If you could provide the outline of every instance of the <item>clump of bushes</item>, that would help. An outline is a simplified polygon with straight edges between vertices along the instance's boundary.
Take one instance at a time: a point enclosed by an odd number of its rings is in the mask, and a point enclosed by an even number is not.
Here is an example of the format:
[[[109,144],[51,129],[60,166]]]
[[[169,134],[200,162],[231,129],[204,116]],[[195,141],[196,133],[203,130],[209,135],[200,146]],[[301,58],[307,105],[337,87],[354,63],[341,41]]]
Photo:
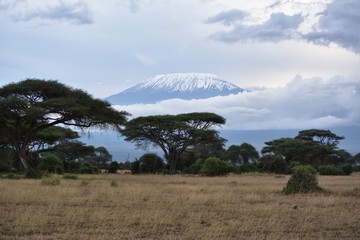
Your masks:
[[[85,174],[91,174],[98,173],[98,169],[97,167],[92,165],[88,163],[85,163],[81,165],[79,171],[80,169],[80,173]]]
[[[257,165],[255,164],[247,163],[245,163],[241,165],[237,168],[237,172],[240,173],[255,172],[259,170]]]
[[[209,157],[211,158],[206,159],[200,171],[203,174],[209,176],[218,176],[225,175],[229,173],[234,170],[232,165],[226,162],[225,161],[215,157]]]
[[[41,170],[45,172],[58,174],[62,174],[64,170],[64,165],[62,160],[57,156],[53,154],[49,154],[42,158],[38,167]]]
[[[345,164],[341,166],[329,165],[323,165],[318,168],[319,174],[322,175],[350,175],[352,172],[352,166],[349,164]]]
[[[316,173],[317,173],[316,169],[309,165],[304,165],[306,166],[300,166],[296,167],[293,169],[293,173],[284,189],[283,188],[283,193],[288,194],[302,193],[315,192],[323,191],[324,190],[320,187],[318,182]]]

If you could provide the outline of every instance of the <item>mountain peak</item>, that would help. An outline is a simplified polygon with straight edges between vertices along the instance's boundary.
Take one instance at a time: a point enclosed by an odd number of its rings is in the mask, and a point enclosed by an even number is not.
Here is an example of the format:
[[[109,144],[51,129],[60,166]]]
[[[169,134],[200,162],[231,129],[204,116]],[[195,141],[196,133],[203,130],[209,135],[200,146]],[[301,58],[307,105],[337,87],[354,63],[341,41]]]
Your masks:
[[[118,94],[115,94],[105,99],[111,103],[117,105],[124,105],[136,103],[154,103],[162,100],[175,98],[188,99],[200,99],[218,96],[223,96],[231,94],[236,94],[245,91],[234,84],[233,84],[221,79],[214,74],[204,73],[173,73],[171,74],[167,74],[157,75]]]
[[[234,89],[238,88],[236,85],[232,84],[220,79],[220,78],[213,74],[205,73],[175,73],[171,74],[156,75],[155,77],[149,79],[141,84],[137,85],[137,89],[144,88],[166,89],[174,92],[178,91],[183,92],[189,91],[191,92],[200,89],[215,89],[222,90],[225,88],[230,89]]]

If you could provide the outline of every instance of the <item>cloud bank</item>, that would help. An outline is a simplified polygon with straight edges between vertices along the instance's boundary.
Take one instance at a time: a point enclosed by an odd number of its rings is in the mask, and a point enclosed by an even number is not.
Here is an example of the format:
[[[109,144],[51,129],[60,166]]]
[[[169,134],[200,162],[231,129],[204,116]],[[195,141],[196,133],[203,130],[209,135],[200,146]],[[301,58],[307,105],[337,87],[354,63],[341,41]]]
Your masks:
[[[242,21],[246,16],[251,14],[235,9],[226,12],[222,12],[208,19],[205,23],[221,23],[227,26],[232,26],[231,31],[222,31],[214,33],[210,37],[216,40],[226,42],[243,42],[251,40],[276,42],[293,39],[301,39],[305,41],[320,45],[324,45],[328,46],[334,44],[358,54],[360,53],[360,1],[356,0],[334,0],[326,6],[326,10],[316,13],[318,21],[311,26],[311,30],[307,33],[303,33],[300,29],[300,26],[307,23],[311,18],[304,13],[288,15],[283,12],[278,12],[272,13],[267,21],[255,24],[249,25]],[[273,8],[279,4],[272,4],[268,9]]]
[[[71,24],[79,25],[86,24],[91,24],[94,22],[93,17],[93,13],[86,2],[81,1],[72,3],[59,0],[51,5],[43,5],[40,7],[33,5],[28,1],[22,0],[18,0],[11,3],[5,1],[0,3],[0,10],[7,11],[11,12],[11,17],[15,22],[26,21],[24,22],[35,20],[55,22],[67,22]]]
[[[360,121],[360,76],[345,77],[337,76],[327,80],[316,78],[305,79],[299,76],[297,76],[284,87],[256,91],[237,94],[224,97],[217,97],[199,100],[185,100],[175,99],[163,101],[156,104],[140,104],[125,106],[115,106],[116,108],[127,111],[133,114],[133,117],[163,114],[175,114],[189,112],[213,112],[224,116],[228,121],[223,129],[242,130],[286,129],[326,128],[340,126],[350,126],[359,125]]]

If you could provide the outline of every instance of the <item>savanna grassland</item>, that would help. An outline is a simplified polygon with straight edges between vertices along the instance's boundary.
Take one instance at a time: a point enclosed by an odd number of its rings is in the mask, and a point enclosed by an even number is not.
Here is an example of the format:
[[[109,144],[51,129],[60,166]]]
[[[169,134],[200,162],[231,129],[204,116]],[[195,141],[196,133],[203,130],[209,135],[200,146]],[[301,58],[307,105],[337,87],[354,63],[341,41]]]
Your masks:
[[[320,176],[319,181],[321,186],[327,189],[328,193],[284,195],[280,192],[286,184],[288,177],[272,175],[235,175],[224,177],[203,177],[175,175],[171,176],[155,175],[79,175],[79,179],[72,180],[62,179],[59,185],[46,185],[40,180],[22,179],[18,180],[0,179],[0,239],[360,239],[360,173],[354,173],[350,176]]]

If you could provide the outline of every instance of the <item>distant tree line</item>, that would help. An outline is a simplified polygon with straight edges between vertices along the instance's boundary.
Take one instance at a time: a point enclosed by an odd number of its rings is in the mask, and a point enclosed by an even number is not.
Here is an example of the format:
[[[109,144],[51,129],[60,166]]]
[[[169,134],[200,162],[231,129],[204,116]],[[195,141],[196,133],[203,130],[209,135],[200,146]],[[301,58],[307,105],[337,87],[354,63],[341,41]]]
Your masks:
[[[133,174],[146,173],[173,173],[201,174],[211,176],[223,175],[231,172],[238,173],[259,171],[281,174],[291,174],[294,167],[311,165],[321,174],[335,175],[350,174],[360,162],[360,152],[354,156],[344,150],[338,148],[338,143],[345,138],[328,130],[314,129],[300,131],[294,138],[281,138],[266,142],[260,154],[250,143],[243,143],[225,148],[226,139],[221,138],[217,129],[226,123],[224,118],[214,113],[190,113],[174,115],[163,115],[140,117],[128,121],[129,112],[114,110],[108,102],[94,98],[82,90],[74,89],[52,80],[28,79],[20,82],[8,84],[0,88],[0,168],[0,172],[25,171],[28,177],[35,177],[47,172],[56,173],[97,173],[102,170],[114,173],[118,170],[131,170]],[[164,159],[156,154],[148,153],[131,162],[119,163],[113,160],[111,154],[103,147],[88,146],[78,141],[79,135],[76,130],[93,129],[113,129],[138,147],[147,148],[150,144],[159,147],[164,153]]]

